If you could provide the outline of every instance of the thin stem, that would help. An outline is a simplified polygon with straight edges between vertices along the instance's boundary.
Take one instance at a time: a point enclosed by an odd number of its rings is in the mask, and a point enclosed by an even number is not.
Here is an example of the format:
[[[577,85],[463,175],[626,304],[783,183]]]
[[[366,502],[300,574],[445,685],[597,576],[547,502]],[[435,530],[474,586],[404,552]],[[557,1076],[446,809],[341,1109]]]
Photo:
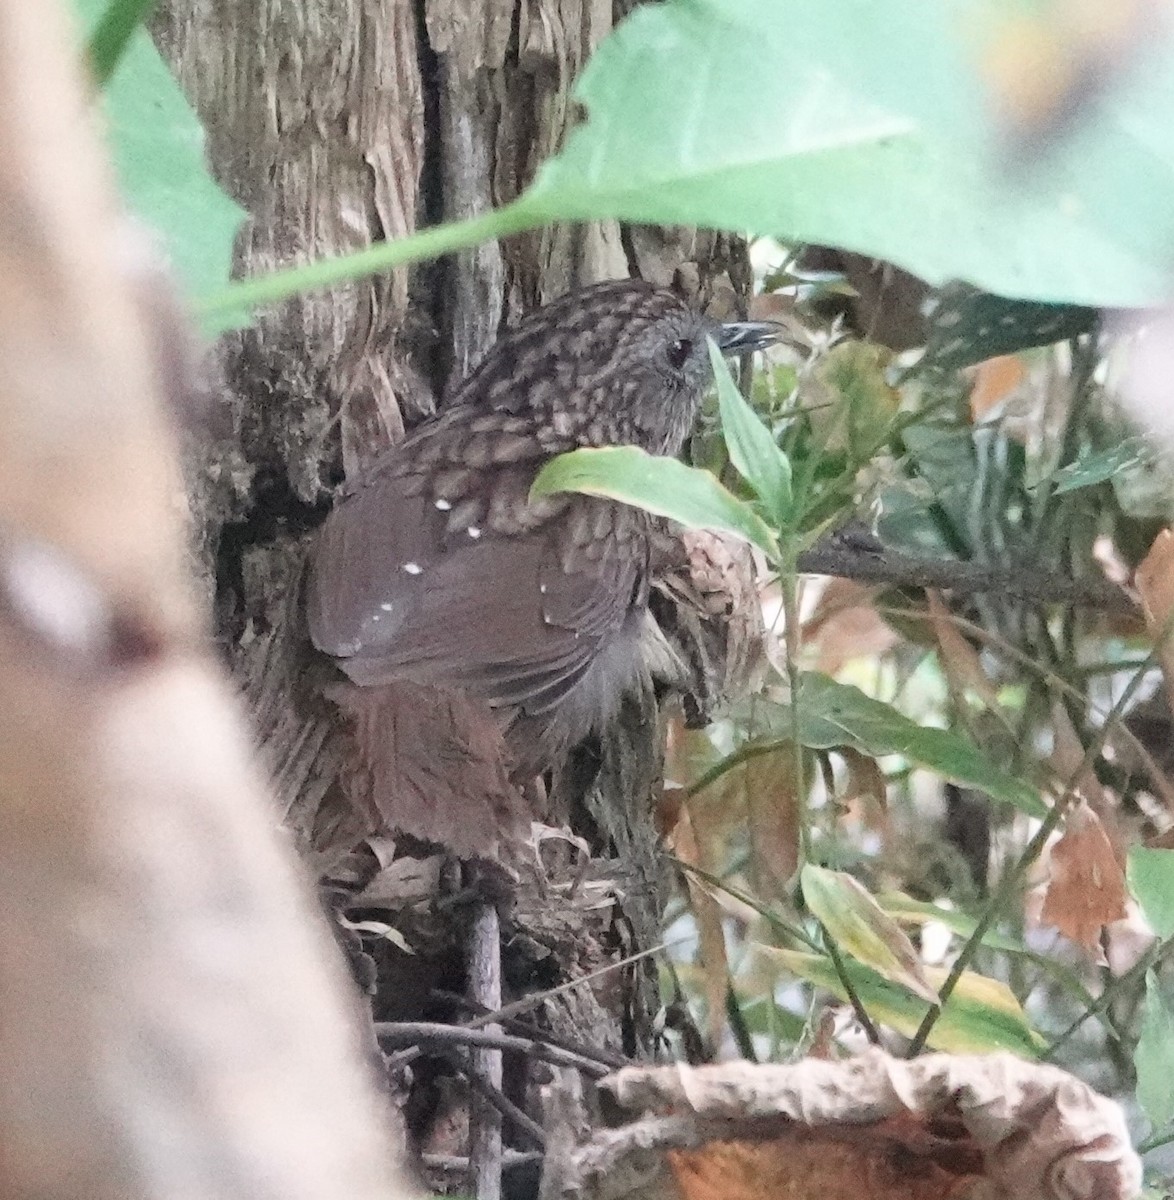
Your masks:
[[[834,939],[824,926],[824,947],[830,958],[856,1016],[863,1029],[870,1044],[876,1046],[880,1046],[880,1034],[868,1013],[851,980]]]
[[[1105,1012],[1117,996],[1133,984],[1139,976],[1143,976],[1160,962],[1166,952],[1174,947],[1174,943],[1166,943],[1165,947],[1153,947],[1129,970],[1109,983],[1098,997],[1059,1035],[1053,1040],[1041,1057],[1041,1061],[1053,1061],[1060,1048],[1069,1041],[1086,1021]]]
[[[796,541],[782,530],[783,560],[780,565],[780,584],[783,596],[786,674],[790,693],[789,721],[792,750],[793,785],[799,838],[799,857],[801,865],[809,861],[811,848],[808,809],[803,767],[803,752],[799,714],[801,679],[799,660],[801,645],[798,596],[799,578],[796,569]]]
[[[100,89],[104,87],[114,73],[133,34],[155,6],[157,0],[112,0],[103,13],[90,38],[87,54],[94,79]]]
[[[611,1068],[569,1052],[545,1044],[539,1040],[464,1026],[453,1026],[429,1022],[377,1022],[374,1027],[380,1044],[396,1048],[400,1046],[414,1050],[427,1046],[450,1046],[455,1045],[514,1052],[551,1062],[556,1065],[571,1067],[598,1079],[611,1072]],[[403,1060],[397,1056],[397,1064]]]
[[[1141,1142],[1137,1147],[1137,1152],[1142,1155],[1174,1142],[1174,1129],[1169,1129],[1159,1134],[1155,1134]]]
[[[330,287],[423,259],[433,258],[542,225],[544,217],[518,200],[511,205],[461,221],[439,225],[402,238],[377,244],[351,254],[318,260],[232,283],[196,305],[196,312],[205,328],[215,332],[245,322],[253,310],[307,291]]]

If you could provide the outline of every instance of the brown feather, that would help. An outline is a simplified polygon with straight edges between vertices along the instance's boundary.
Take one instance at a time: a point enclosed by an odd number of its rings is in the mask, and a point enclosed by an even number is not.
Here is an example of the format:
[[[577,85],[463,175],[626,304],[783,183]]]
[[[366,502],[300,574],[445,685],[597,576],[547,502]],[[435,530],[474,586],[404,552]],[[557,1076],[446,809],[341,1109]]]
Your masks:
[[[553,456],[579,446],[636,444],[653,453],[676,454],[692,425],[710,372],[704,337],[718,328],[672,294],[635,280],[586,289],[538,310],[500,341],[457,390],[445,410],[383,456],[347,493],[324,524],[313,552],[306,605],[312,638],[368,696],[347,700],[374,786],[393,789],[395,805],[377,804],[384,818],[402,828],[452,833],[452,817],[425,817],[429,795],[443,807],[470,786],[481,798],[500,795],[500,779],[469,766],[492,748],[482,727],[469,735],[469,713],[493,713],[508,746],[516,779],[552,765],[576,741],[610,721],[627,690],[674,666],[647,610],[652,521],[645,513],[598,497],[557,496],[530,502],[528,493],[538,469]],[[390,687],[439,688],[446,699],[424,700],[409,718],[376,694]],[[392,760],[411,747],[427,761],[410,767]],[[466,731],[452,736],[432,727],[450,719]],[[379,711],[389,728],[380,733]]]

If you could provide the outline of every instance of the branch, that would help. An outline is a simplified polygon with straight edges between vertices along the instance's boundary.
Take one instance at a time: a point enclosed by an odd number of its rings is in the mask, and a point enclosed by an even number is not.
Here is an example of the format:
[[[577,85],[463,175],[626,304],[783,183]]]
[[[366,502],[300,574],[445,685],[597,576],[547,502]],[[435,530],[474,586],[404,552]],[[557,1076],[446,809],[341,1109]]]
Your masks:
[[[1121,614],[1139,614],[1139,607],[1127,591],[1105,579],[1076,579],[1028,567],[911,556],[884,547],[871,538],[865,544],[833,534],[798,556],[797,568],[800,573],[834,576],[859,582],[938,589],[967,593],[996,592],[1032,601],[1087,607]]]

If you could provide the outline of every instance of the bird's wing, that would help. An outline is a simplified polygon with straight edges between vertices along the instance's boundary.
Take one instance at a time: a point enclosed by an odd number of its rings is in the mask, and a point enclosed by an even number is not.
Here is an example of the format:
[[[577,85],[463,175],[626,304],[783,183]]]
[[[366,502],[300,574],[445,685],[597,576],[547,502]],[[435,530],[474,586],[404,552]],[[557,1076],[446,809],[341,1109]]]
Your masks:
[[[534,466],[497,467],[490,476],[433,462],[404,467],[405,460],[387,459],[382,470],[334,510],[320,532],[312,557],[307,609],[314,645],[333,656],[356,684],[377,684],[399,679],[462,686],[494,705],[516,705],[534,714],[553,707],[589,669],[602,643],[623,630],[634,596],[644,579],[643,544],[630,520],[623,521],[627,537],[606,537],[618,506],[585,497],[558,497],[524,506]]]

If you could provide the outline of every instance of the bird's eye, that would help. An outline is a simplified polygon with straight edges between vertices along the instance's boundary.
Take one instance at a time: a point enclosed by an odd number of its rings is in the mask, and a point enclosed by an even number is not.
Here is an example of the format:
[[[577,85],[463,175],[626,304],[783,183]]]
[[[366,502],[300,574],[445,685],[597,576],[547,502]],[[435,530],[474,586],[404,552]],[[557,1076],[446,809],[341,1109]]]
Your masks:
[[[680,370],[688,360],[693,350],[693,342],[689,339],[677,339],[668,348],[667,355],[670,366],[675,370]]]

